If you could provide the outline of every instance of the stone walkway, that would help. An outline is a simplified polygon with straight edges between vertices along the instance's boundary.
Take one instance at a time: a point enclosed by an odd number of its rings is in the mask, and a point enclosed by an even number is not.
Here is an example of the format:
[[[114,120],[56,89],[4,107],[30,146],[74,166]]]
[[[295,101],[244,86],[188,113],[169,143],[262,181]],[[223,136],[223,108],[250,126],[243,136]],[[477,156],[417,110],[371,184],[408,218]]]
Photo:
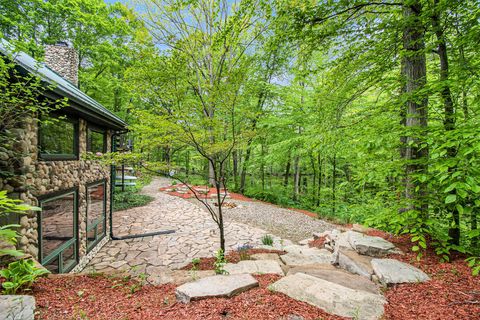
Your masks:
[[[105,245],[85,268],[84,272],[99,271],[132,271],[145,273],[153,278],[154,282],[164,282],[159,278],[171,270],[179,268],[189,263],[193,258],[211,256],[218,250],[219,246],[218,228],[207,211],[188,201],[157,191],[162,187],[170,185],[170,180],[163,178],[157,178],[141,192],[153,196],[154,200],[146,206],[115,212],[113,218],[113,228],[115,236],[120,236],[145,233],[163,230],[175,230],[176,233],[131,239],[110,241]],[[261,244],[261,237],[268,233],[264,230],[228,220],[225,224],[227,250],[234,250],[243,245],[248,244],[256,246]],[[276,243],[281,239],[274,236]]]

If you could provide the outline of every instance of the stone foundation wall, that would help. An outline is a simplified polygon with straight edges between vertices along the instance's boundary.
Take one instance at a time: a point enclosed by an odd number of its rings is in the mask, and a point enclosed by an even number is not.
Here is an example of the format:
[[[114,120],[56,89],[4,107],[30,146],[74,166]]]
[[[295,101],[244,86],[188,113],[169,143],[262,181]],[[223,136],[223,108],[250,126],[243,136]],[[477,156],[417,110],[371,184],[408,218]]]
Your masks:
[[[43,161],[38,158],[38,122],[35,118],[25,119],[20,128],[12,130],[12,145],[5,147],[0,147],[0,170],[11,172],[13,176],[4,178],[0,177],[0,190],[7,190],[10,197],[20,199],[27,204],[38,205],[37,197],[78,187],[78,214],[79,256],[81,264],[86,254],[86,234],[87,184],[106,179],[106,205],[107,215],[106,227],[107,239],[110,222],[109,218],[110,196],[110,168],[95,161],[87,160],[82,160],[82,155],[86,153],[87,129],[87,122],[79,118],[79,148],[80,160],[58,161]],[[21,237],[18,244],[18,248],[38,259],[38,225],[36,212],[30,212],[20,218],[20,229]],[[107,150],[110,150],[111,132],[107,131]]]

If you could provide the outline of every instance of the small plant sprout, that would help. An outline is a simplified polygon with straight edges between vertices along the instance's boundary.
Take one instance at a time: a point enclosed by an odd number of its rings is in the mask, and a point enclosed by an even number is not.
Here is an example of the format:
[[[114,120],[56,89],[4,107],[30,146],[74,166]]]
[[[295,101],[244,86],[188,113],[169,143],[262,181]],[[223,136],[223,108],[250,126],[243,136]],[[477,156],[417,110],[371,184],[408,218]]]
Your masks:
[[[224,267],[227,262],[224,253],[222,249],[219,249],[216,254],[216,260],[214,264],[215,273],[218,274],[228,274],[228,273],[225,269],[224,271]]]
[[[239,246],[237,249],[238,252],[240,257],[240,260],[250,260],[250,256],[248,252],[249,249],[252,249],[252,246],[248,244],[244,244],[246,245]]]
[[[263,245],[272,246],[274,241],[272,236],[267,234],[268,235],[264,235],[261,239]]]
[[[198,268],[200,264],[201,260],[199,258],[195,258],[191,260],[192,265],[191,270],[194,271],[198,270]]]

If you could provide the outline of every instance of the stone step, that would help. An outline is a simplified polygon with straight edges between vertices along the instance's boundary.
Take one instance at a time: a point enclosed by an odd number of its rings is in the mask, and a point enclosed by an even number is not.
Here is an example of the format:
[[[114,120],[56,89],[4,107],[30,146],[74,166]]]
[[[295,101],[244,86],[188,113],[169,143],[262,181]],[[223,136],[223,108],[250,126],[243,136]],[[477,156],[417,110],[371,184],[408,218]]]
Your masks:
[[[350,231],[348,235],[348,240],[353,249],[360,254],[375,257],[383,257],[389,254],[399,252],[395,245],[390,242],[379,237],[375,237],[366,235],[358,232]]]
[[[294,299],[306,302],[322,309],[329,313],[345,317],[350,317],[361,320],[369,320],[380,319],[385,311],[383,306],[386,302],[383,296],[364,291],[356,290],[312,276],[302,273],[291,274],[270,285],[268,289],[283,293]]]
[[[274,253],[256,253],[258,254],[254,254],[250,255],[250,259],[253,260],[272,260],[276,261],[281,262],[280,257],[278,254]]]
[[[430,280],[429,276],[419,269],[413,266],[394,259],[374,259],[371,261],[373,269],[379,280],[382,284],[387,285],[403,283],[409,283],[424,282]]]
[[[249,274],[237,274],[235,275],[217,275],[201,279],[194,282],[187,283],[177,287],[176,292],[177,300],[184,303],[188,303],[192,301],[197,300],[218,297],[230,297],[258,286],[258,281]]]
[[[0,319],[5,320],[34,320],[35,300],[33,296],[25,295],[0,295]]]
[[[332,265],[320,264],[315,264],[313,265],[308,265],[293,267],[288,271],[287,276],[292,275],[298,273],[303,273],[309,275],[331,282],[347,287],[351,289],[364,291],[369,292],[375,294],[380,294],[380,287],[371,281],[364,277],[357,275],[352,274],[344,270],[339,269]]]
[[[224,267],[224,270],[233,275],[234,274],[277,274],[283,276],[285,275],[278,261],[272,260],[245,260],[235,264],[231,263],[227,263]]]
[[[355,251],[346,249],[338,249],[333,255],[334,264],[338,265],[341,268],[350,272],[351,273],[360,275],[370,279],[373,273],[373,268],[371,264],[372,257],[361,255]]]
[[[295,245],[285,247],[285,249],[288,253],[280,257],[283,263],[289,266],[294,266],[316,264],[331,264],[333,257],[332,253],[325,249],[311,248],[303,246]]]

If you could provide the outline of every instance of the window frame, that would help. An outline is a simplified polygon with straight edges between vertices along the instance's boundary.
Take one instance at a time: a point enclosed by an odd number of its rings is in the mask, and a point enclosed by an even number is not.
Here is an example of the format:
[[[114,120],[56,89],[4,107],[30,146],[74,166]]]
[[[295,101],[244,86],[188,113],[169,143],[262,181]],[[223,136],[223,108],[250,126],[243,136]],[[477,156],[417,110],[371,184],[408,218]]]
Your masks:
[[[85,218],[86,226],[85,230],[86,240],[86,245],[87,253],[91,251],[107,234],[107,179],[101,179],[86,185],[86,207]],[[104,192],[103,203],[103,234],[98,235],[98,229],[99,221],[94,226],[89,229],[88,218],[89,209],[88,192],[89,187],[99,186],[97,185],[103,185]],[[95,239],[92,243],[88,244],[88,233],[91,229],[95,229]]]
[[[38,237],[38,254],[39,262],[44,265],[57,259],[58,273],[66,273],[72,270],[79,262],[79,232],[78,228],[79,196],[78,187],[74,187],[66,190],[52,193],[38,197],[39,207],[41,208],[44,203],[56,200],[68,195],[73,194],[73,238],[69,240],[54,250],[47,256],[43,258],[43,243],[42,220],[42,215],[43,209],[37,213]],[[63,251],[73,245],[74,247],[74,253],[75,257],[74,262],[64,268],[63,263]]]
[[[91,145],[89,137],[91,131],[98,133],[101,133],[103,136],[103,148],[102,153],[106,153],[107,151],[107,129],[103,128],[90,124],[87,125],[86,140],[86,151],[89,152],[93,152],[91,149]]]
[[[41,118],[39,123],[37,132],[38,140],[37,149],[38,147],[38,159],[42,161],[58,161],[79,160],[79,119],[71,117],[66,115],[50,114],[49,117],[57,119],[57,121],[65,121],[73,124],[74,132],[73,140],[73,144],[74,154],[50,154],[42,153],[42,125]]]

